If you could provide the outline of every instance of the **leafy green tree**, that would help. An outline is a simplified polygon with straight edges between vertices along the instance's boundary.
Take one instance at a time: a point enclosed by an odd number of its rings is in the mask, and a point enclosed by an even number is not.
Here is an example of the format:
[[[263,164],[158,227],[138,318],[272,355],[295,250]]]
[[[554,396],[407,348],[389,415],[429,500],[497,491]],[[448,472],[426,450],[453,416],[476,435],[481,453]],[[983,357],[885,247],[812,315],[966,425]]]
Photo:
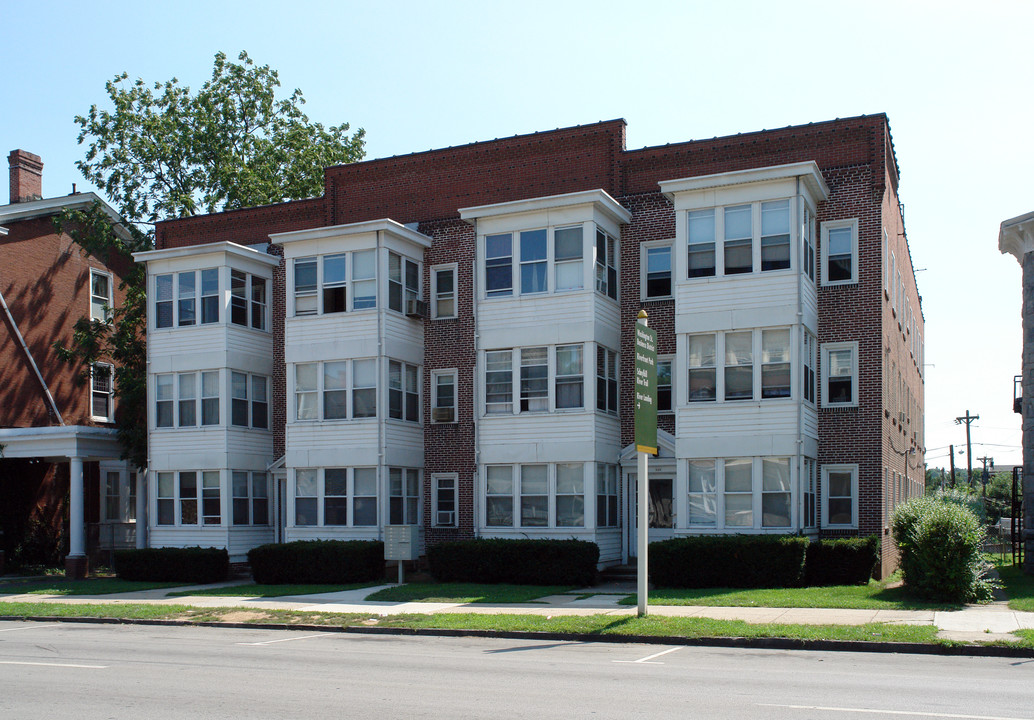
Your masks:
[[[70,234],[86,253],[132,266],[121,282],[127,298],[106,323],[85,318],[77,321],[71,346],[56,346],[61,357],[80,366],[80,379],[86,382],[91,364],[103,358],[115,364],[115,393],[119,409],[116,422],[124,456],[140,467],[146,467],[146,288],[144,268],[133,265],[130,253],[153,248],[153,223],[160,220],[318,196],[323,192],[323,170],[327,166],[358,161],[364,157],[364,129],[350,134],[348,123],[327,127],[309,120],[301,108],[305,101],[297,88],[287,98],[278,98],[279,74],[267,65],[259,66],[243,51],[233,63],[221,52],[215,55],[212,77],[195,93],[175,79],[151,85],[140,79],[131,82],[125,71],[105,84],[111,108],[92,106],[86,115],[74,118],[80,129],[78,143],[87,145],[85,157],[76,167],[107,196],[127,223],[121,228],[97,205],[87,210],[65,212],[55,223]]]

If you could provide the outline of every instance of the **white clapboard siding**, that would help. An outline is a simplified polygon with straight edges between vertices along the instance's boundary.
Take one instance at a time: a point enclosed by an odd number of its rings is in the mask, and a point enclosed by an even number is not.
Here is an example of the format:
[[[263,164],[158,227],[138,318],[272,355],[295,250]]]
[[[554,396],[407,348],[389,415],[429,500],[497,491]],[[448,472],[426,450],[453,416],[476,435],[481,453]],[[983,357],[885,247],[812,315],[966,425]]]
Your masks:
[[[618,418],[601,413],[595,413],[594,421],[595,427],[595,460],[600,462],[615,463],[619,462],[619,455],[621,450],[620,441],[620,424]]]
[[[272,526],[250,526],[248,527],[232,527],[229,531],[229,542],[228,551],[231,562],[242,562],[246,560],[247,552],[257,546],[274,542],[274,531]]]
[[[205,547],[228,548],[228,535],[227,528],[220,526],[209,527],[193,526],[152,526],[149,531],[149,547]]]
[[[286,426],[287,467],[332,467],[377,465],[379,441],[378,424],[376,420],[360,421],[336,421],[316,423],[291,423]]]
[[[385,439],[386,443],[385,464],[391,466],[414,467],[418,468],[423,467],[424,450],[423,433],[423,427],[417,423],[390,420],[385,422]]]
[[[147,340],[148,348],[149,374],[219,368],[227,366],[227,333],[222,325],[215,324],[198,327],[183,327],[149,331]]]
[[[802,416],[803,422],[803,434],[813,437],[818,437],[817,409],[804,403]]]
[[[273,343],[272,334],[230,325],[227,331],[228,368],[270,376],[273,371]]]
[[[485,463],[526,462],[563,462],[586,461],[594,457],[596,414],[592,412],[555,414],[528,414],[513,416],[486,416],[479,421],[479,440],[480,460]]]
[[[756,401],[747,403],[694,404],[678,410],[679,437],[676,442],[676,456],[681,457],[714,457],[718,456],[796,454],[797,422],[797,404],[792,401]]]
[[[620,309],[617,303],[605,296],[594,292],[594,340],[600,344],[616,351],[620,348]]]
[[[569,293],[561,293],[519,297],[497,298],[481,301],[478,306],[478,323],[480,336],[480,347],[486,349],[574,343],[594,340],[595,330],[595,293],[588,291],[576,291]]]
[[[738,276],[701,279],[676,285],[676,332],[697,332],[794,324],[797,320],[797,279],[793,273],[752,276]]]
[[[150,433],[150,469],[156,471],[172,470],[207,469],[225,467],[228,449],[228,433],[224,427],[207,427],[205,428],[180,428],[155,430]],[[271,452],[271,446],[265,452]]]
[[[595,531],[595,541],[600,549],[600,554],[599,561],[601,566],[608,564],[612,564],[621,560],[622,556],[622,533],[620,528],[610,528]]]
[[[418,365],[423,365],[424,333],[424,325],[422,320],[410,318],[393,311],[386,311],[384,315],[384,354],[389,357]]]
[[[287,363],[308,362],[366,357],[372,357],[378,355],[378,311],[366,311],[339,313],[330,315],[288,318],[285,323],[285,354]]]

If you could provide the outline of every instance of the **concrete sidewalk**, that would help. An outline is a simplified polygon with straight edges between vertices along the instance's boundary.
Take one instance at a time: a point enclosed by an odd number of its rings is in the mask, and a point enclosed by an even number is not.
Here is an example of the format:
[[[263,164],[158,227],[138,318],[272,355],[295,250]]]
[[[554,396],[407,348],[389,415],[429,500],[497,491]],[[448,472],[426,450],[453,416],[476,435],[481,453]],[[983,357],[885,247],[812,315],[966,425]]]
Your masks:
[[[393,584],[332,593],[267,598],[204,595],[169,597],[167,593],[240,585],[232,582],[192,587],[166,588],[113,595],[73,596],[28,594],[20,595],[0,594],[0,601],[77,604],[130,604],[185,605],[198,608],[229,607],[239,608],[242,612],[268,610],[297,610],[306,612],[373,613],[378,615],[452,613],[560,615],[635,615],[636,607],[618,604],[620,600],[635,592],[634,588],[615,585],[591,587],[541,598],[533,602],[510,604],[401,602],[367,601],[366,597]],[[971,605],[957,611],[685,606],[649,605],[649,613],[658,616],[689,617],[744,621],[755,624],[858,625],[873,623],[932,625],[939,629],[938,637],[969,642],[1018,639],[1010,633],[1020,629],[1034,629],[1034,613],[1010,610],[1004,601],[985,605]]]

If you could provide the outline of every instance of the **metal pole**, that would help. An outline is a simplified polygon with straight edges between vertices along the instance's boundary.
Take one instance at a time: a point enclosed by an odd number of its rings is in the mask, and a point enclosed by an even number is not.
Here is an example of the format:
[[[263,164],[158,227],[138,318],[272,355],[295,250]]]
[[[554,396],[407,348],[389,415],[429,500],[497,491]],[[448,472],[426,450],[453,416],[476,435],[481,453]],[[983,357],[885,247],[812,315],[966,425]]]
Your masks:
[[[647,505],[649,496],[648,487],[648,454],[644,452],[638,452],[637,481],[637,495],[638,499],[637,518],[638,531],[637,536],[637,616],[642,617],[647,616],[648,589],[648,509]],[[645,327],[648,323],[646,317],[641,317],[637,320]]]

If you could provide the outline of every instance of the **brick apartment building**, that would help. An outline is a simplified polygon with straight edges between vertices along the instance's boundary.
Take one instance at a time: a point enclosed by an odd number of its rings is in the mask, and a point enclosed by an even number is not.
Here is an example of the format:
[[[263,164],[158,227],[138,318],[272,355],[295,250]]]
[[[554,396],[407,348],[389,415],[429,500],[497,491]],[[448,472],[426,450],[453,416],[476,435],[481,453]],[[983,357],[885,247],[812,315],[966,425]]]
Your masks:
[[[73,575],[85,573],[86,553],[112,546],[132,545],[135,541],[136,473],[121,460],[113,424],[115,415],[111,364],[100,362],[92,368],[85,386],[75,381],[80,369],[57,360],[54,343],[71,344],[74,323],[84,316],[101,319],[124,299],[119,281],[131,266],[130,258],[100,258],[84,253],[68,234],[56,231],[53,219],[66,209],[85,209],[101,199],[92,193],[75,193],[60,197],[42,199],[42,158],[22,150],[10,152],[10,203],[0,206],[0,422],[0,521],[3,532],[1,549],[8,556],[29,534],[57,535],[68,523],[69,556],[66,564]],[[118,222],[118,214],[102,203],[102,207]]]
[[[148,267],[149,446],[148,521],[152,545],[221,545],[236,559],[257,543],[312,538],[381,538],[388,524],[417,524],[425,543],[472,537],[575,537],[599,543],[603,565],[635,557],[635,461],[631,420],[632,330],[640,308],[659,332],[660,448],[649,475],[650,539],[702,533],[803,533],[817,538],[877,534],[883,538],[884,573],[896,564],[887,521],[893,506],[923,488],[923,320],[897,192],[899,172],[886,116],[881,114],[627,151],[624,121],[619,120],[328,168],[323,197],[159,223],[155,249],[135,256]]]

